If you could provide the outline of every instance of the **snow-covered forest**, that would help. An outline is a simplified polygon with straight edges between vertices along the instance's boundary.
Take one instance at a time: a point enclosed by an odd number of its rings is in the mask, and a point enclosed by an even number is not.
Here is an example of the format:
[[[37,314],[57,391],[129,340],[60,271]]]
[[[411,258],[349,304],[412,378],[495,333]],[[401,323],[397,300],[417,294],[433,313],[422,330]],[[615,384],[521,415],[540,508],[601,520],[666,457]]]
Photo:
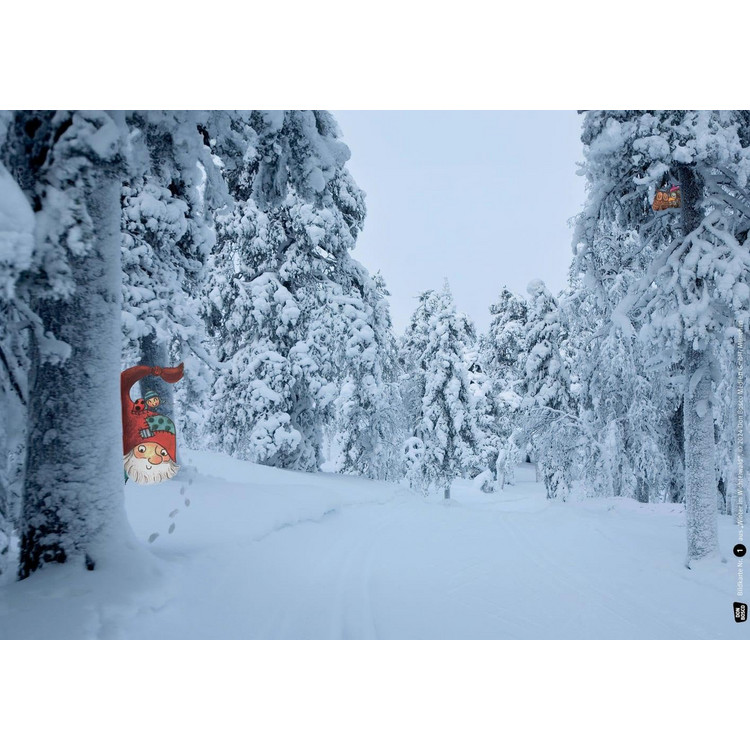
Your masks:
[[[531,277],[523,295],[509,289],[498,264],[489,328],[482,330],[456,306],[450,284],[422,290],[405,331],[393,329],[387,280],[356,260],[357,239],[367,219],[367,198],[346,168],[351,154],[333,115],[326,111],[281,111],[12,111],[0,113],[0,564],[6,616],[26,610],[26,627],[39,613],[24,606],[24,587],[62,565],[89,578],[137,560],[144,579],[164,537],[190,527],[190,545],[217,539],[206,507],[226,495],[228,518],[248,532],[229,567],[244,559],[271,566],[248,548],[278,529],[327,518],[367,497],[367,519],[337,561],[343,566],[380,526],[413,524],[393,548],[436,538],[435,556],[452,537],[411,509],[499,511],[480,521],[479,550],[503,549],[486,586],[496,585],[536,536],[554,548],[558,525],[586,531],[573,537],[571,580],[586,576],[589,515],[618,507],[624,519],[596,527],[594,537],[613,529],[676,579],[694,575],[696,588],[713,586],[701,564],[725,563],[748,508],[748,395],[742,365],[750,360],[750,111],[586,111],[581,117],[586,203],[574,222],[572,246],[554,250],[571,256],[568,284],[560,290]],[[176,423],[179,472],[172,483],[153,488],[123,484],[120,372],[130,367],[169,368],[184,362],[184,377],[172,385],[157,377],[141,379],[139,396],[158,391],[162,412]],[[332,595],[344,625],[311,631],[314,637],[557,637],[587,637],[571,626],[535,628],[511,619],[493,635],[491,624],[434,630],[409,621],[379,631]],[[249,631],[229,628],[229,637],[295,637],[304,632],[278,616]],[[722,637],[712,621],[685,632],[654,625],[644,637]],[[527,502],[553,526],[501,520],[511,504]],[[100,629],[96,636],[171,637],[154,623],[139,630]],[[655,197],[674,184],[682,194],[678,207],[655,211]],[[446,593],[414,575],[413,584],[434,607]],[[595,637],[638,637],[638,632],[608,621]],[[148,525],[159,525],[153,509],[177,521],[147,542]],[[273,595],[248,589],[245,595],[273,610]],[[666,540],[667,556],[650,547],[649,530]],[[460,547],[480,569],[484,558],[468,543]],[[635,576],[637,550],[620,577]],[[565,577],[564,544],[554,567]],[[184,504],[194,490],[206,508]],[[229,482],[252,484],[245,498]],[[518,580],[532,588],[533,571]],[[379,506],[397,501],[399,513]]]

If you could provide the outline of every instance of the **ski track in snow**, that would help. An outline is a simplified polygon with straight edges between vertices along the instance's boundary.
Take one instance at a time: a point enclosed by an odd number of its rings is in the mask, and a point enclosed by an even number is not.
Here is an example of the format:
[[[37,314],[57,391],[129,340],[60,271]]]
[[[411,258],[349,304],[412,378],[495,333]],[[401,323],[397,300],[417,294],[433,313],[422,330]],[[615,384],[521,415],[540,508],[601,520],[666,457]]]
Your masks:
[[[23,582],[7,584],[0,590],[0,636],[80,638],[260,638],[264,639],[489,638],[748,638],[750,631],[733,622],[734,562],[710,561],[689,572],[683,567],[685,536],[683,509],[670,506],[642,506],[621,497],[563,504],[546,502],[530,467],[519,467],[517,484],[496,495],[483,495],[466,482],[456,482],[452,503],[416,495],[403,487],[336,475],[306,475],[247,464],[216,454],[189,451],[188,459],[199,471],[186,490],[192,504],[182,508],[186,482],[173,481],[152,488],[126,487],[128,512],[138,540],[133,559],[89,573],[70,566],[53,566]],[[727,558],[736,533],[728,519],[721,519],[722,549]],[[182,506],[175,534],[165,534],[173,508]],[[156,530],[161,536],[151,545],[144,541]]]

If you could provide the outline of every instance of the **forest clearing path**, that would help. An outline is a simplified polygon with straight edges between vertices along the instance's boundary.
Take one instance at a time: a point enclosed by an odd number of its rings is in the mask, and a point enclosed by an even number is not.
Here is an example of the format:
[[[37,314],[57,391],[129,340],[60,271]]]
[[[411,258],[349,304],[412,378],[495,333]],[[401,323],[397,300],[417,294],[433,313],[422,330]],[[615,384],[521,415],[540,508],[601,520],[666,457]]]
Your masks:
[[[450,505],[435,497],[423,498],[397,485],[326,474],[310,475],[253,465],[208,452],[185,452],[197,471],[194,483],[174,481],[148,488],[126,487],[128,512],[137,537],[145,541],[156,530],[160,536],[140,552],[150,563],[128,580],[114,569],[89,573],[56,565],[24,582],[0,588],[0,637],[232,638],[291,639],[608,638],[749,638],[750,632],[732,620],[734,565],[715,561],[690,571],[683,567],[685,532],[681,506],[641,505],[625,498],[548,502],[530,466],[519,467],[516,484],[495,495],[484,495],[467,482],[456,482]],[[736,531],[725,517],[719,525],[723,551],[728,555]],[[166,533],[170,522],[177,523],[173,534]]]

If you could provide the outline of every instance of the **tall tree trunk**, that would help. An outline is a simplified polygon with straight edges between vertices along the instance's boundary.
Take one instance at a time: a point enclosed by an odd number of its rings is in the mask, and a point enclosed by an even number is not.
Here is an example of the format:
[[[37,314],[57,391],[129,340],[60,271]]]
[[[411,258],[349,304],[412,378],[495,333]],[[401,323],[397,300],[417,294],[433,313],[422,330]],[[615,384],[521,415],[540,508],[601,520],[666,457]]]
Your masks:
[[[91,570],[118,523],[125,523],[119,385],[121,348],[120,181],[110,165],[93,162],[81,168],[84,206],[90,220],[93,239],[86,254],[67,253],[75,291],[63,300],[36,298],[31,302],[46,330],[71,346],[70,356],[59,365],[44,361],[35,340],[29,374],[28,443],[21,524],[21,550],[18,575],[23,579],[47,563],[80,560]]]
[[[734,352],[734,364],[728,420],[728,431],[730,447],[729,451],[728,464],[725,471],[726,480],[725,513],[732,515],[735,523],[739,523],[738,512],[738,504],[742,500],[739,496],[742,479],[739,474],[742,447],[740,442],[744,442],[744,434],[741,409],[744,386],[744,371],[741,375],[739,368],[742,353],[738,342]]]
[[[744,523],[750,506],[750,390],[747,381],[750,364],[750,332],[746,323],[743,327],[743,340],[741,349],[742,369],[740,374],[739,352],[735,369],[736,375],[732,420],[731,424],[735,437],[735,444],[732,459],[734,464],[732,475],[733,480],[730,492],[734,519],[735,524]]]
[[[744,508],[745,518],[750,511],[750,387],[747,381],[747,373],[750,366],[750,329],[745,324],[744,337],[744,355],[743,360],[744,373],[743,396],[743,415],[744,419],[743,440],[743,451],[744,455],[743,470]]]
[[[718,551],[718,516],[716,492],[714,419],[711,405],[712,387],[710,371],[710,356],[706,350],[697,351],[689,341],[685,358],[684,430],[685,462],[685,490],[687,541],[687,560],[700,559]],[[685,237],[698,228],[703,218],[701,205],[702,187],[694,169],[689,167],[680,167],[679,174],[682,196],[682,230]],[[696,286],[704,283],[702,279],[695,279]]]
[[[685,397],[684,429],[685,433],[685,493],[688,546],[688,560],[700,559],[716,552],[718,548],[718,537],[717,484],[715,474],[714,422],[711,401],[710,358],[707,353],[689,349],[686,358],[686,371],[687,391]]]

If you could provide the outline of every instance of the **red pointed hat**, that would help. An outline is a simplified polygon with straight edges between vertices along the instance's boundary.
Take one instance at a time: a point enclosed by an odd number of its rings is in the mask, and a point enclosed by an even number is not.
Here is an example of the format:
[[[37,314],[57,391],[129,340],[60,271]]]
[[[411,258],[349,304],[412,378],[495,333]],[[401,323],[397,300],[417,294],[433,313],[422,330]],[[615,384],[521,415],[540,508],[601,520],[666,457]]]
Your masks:
[[[141,412],[133,413],[133,403],[129,394],[133,385],[142,378],[150,375],[162,378],[165,382],[175,383],[183,377],[184,366],[181,362],[177,367],[171,368],[150,367],[141,365],[130,368],[121,373],[121,391],[123,438],[123,455],[127,454],[137,445],[144,442],[153,442],[166,449],[172,462],[176,460],[176,432],[174,422],[166,416],[156,414],[146,416]]]

